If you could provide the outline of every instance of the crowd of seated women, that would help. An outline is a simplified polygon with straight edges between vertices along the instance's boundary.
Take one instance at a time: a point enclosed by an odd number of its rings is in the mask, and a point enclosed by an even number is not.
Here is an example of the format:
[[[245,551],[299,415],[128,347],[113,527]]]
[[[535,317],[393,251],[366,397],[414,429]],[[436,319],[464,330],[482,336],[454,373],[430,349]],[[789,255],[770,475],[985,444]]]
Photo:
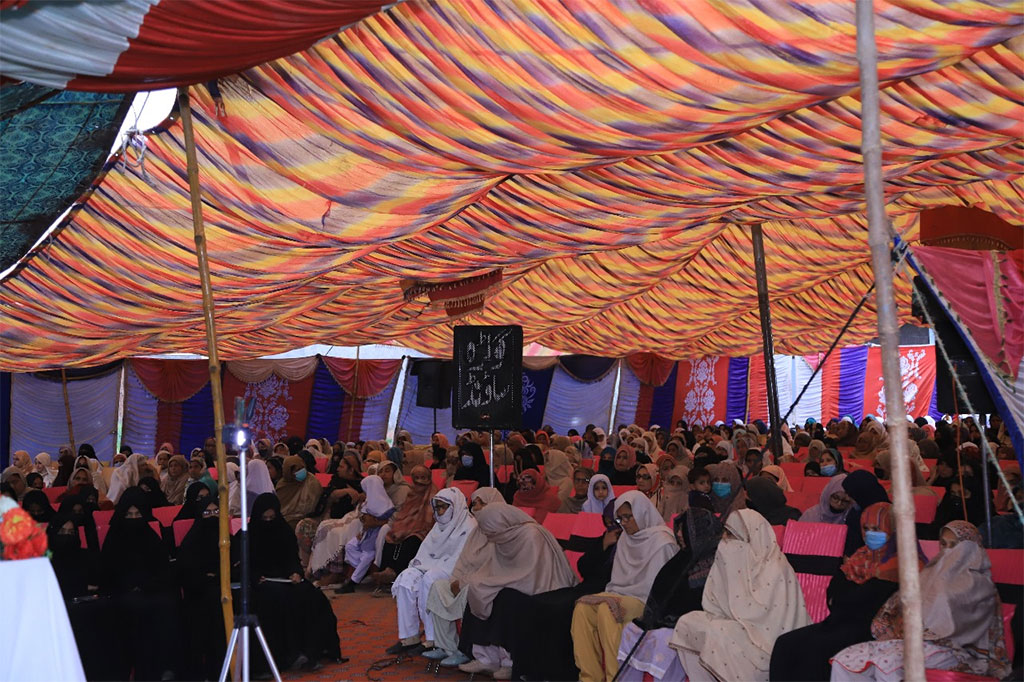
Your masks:
[[[165,443],[153,459],[128,451],[117,454],[113,466],[100,466],[87,444],[75,455],[63,447],[54,472],[48,458],[19,453],[3,475],[4,493],[19,499],[33,518],[48,525],[54,563],[89,679],[209,679],[217,675],[224,653],[224,620],[219,601],[218,515],[249,515],[254,603],[276,660],[283,668],[310,669],[341,657],[335,616],[326,595],[352,593],[362,582],[395,597],[398,629],[387,655],[421,655],[442,665],[501,679],[560,680],[662,679],[743,680],[899,679],[902,672],[902,636],[894,518],[885,482],[891,470],[888,431],[871,416],[858,426],[849,418],[784,430],[782,453],[772,453],[763,423],[644,429],[624,425],[609,437],[598,427],[558,436],[550,429],[512,433],[490,454],[483,449],[491,434],[468,431],[451,444],[441,433],[420,447],[402,430],[390,448],[385,442],[258,441],[246,458],[229,452],[229,509],[221,511],[210,470],[216,448],[212,438],[184,458]],[[920,564],[928,667],[1004,678],[1009,672],[1002,616],[979,526],[991,506],[993,539],[1020,548],[1021,528],[1011,508],[1020,497],[1020,471],[1004,466],[1012,490],[983,490],[977,440],[990,437],[992,451],[1006,454],[1004,430],[943,422],[911,425],[909,444],[918,488],[945,488],[933,523],[918,530],[939,540],[940,554]],[[800,585],[771,528],[794,520],[840,525],[847,531],[843,557],[828,586],[829,616],[812,624]],[[605,533],[572,541],[579,558],[570,563],[564,548],[542,524],[547,514],[601,514]],[[179,547],[166,543],[149,525],[155,507],[182,505],[177,518],[193,520]],[[792,463],[804,464],[804,477],[829,477],[816,504],[804,510],[790,506]],[[43,491],[27,484],[33,473],[51,486],[67,486],[55,511]],[[111,507],[115,510],[101,551],[92,514]],[[115,655],[103,644],[115,623],[124,635]],[[248,509],[241,510],[239,466],[247,466]],[[511,473],[492,488],[489,459]],[[238,552],[233,544],[232,573],[237,580]],[[870,470],[849,462],[872,462]]]

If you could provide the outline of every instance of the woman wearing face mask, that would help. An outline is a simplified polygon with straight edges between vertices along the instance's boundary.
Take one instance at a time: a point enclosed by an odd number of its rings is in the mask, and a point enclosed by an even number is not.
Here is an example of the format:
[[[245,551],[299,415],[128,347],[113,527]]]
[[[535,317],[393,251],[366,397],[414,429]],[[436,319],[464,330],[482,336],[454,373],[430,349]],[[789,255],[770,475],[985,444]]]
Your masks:
[[[490,486],[490,473],[482,448],[474,442],[467,442],[459,447],[460,466],[454,475],[454,480],[473,480],[478,482],[480,488]]]
[[[615,516],[623,531],[617,542],[611,578],[604,592],[582,597],[576,603],[571,626],[575,659],[582,682],[609,681],[614,677],[618,666],[616,658],[622,630],[632,619],[642,615],[654,580],[664,565],[677,553],[679,548],[673,535],[650,500],[641,491],[628,491],[615,501]]]
[[[942,670],[1004,680],[1011,673],[1011,664],[1007,656],[1000,599],[991,575],[990,559],[982,546],[981,536],[972,524],[956,520],[943,527],[940,537],[940,553],[921,571],[920,581],[925,667],[930,670]],[[831,679],[842,682],[868,680],[903,680],[903,624],[900,596],[896,592],[880,609],[871,624],[871,636],[875,639],[848,647],[837,654],[832,661]]]
[[[381,555],[380,570],[373,578],[382,584],[390,584],[395,580],[398,574],[405,570],[416,555],[423,540],[430,531],[434,522],[434,515],[432,501],[438,489],[433,485],[430,472],[426,467],[417,466],[412,469],[411,476],[413,483],[404,503],[397,510],[386,529],[385,539]]]
[[[849,473],[842,484],[843,489],[854,502],[846,518],[847,532],[844,550],[844,556],[851,556],[864,542],[860,529],[860,517],[863,511],[873,504],[880,502],[890,502],[888,494],[874,475],[866,471],[860,470]]]
[[[193,524],[182,541],[176,556],[176,561],[183,597],[182,603],[183,611],[190,616],[190,627],[185,629],[186,643],[186,661],[190,679],[211,679],[219,673],[225,650],[223,613],[220,605],[219,560],[219,510],[217,497],[211,495],[193,507],[195,513]]]
[[[429,589],[427,599],[427,613],[433,624],[435,652],[429,654],[428,658],[441,659],[440,665],[444,667],[455,667],[471,660],[458,649],[459,641],[455,623],[463,617],[467,603],[468,594],[463,585],[467,578],[475,573],[477,569],[492,557],[494,546],[482,531],[477,526],[469,533],[448,579],[438,578]],[[486,507],[507,504],[499,492],[492,487],[478,488],[471,496],[470,511],[474,516]]]
[[[853,500],[845,491],[842,486],[848,474],[840,474],[831,478],[822,491],[818,504],[806,510],[799,519],[802,522],[844,524],[853,504]]]
[[[794,571],[780,549],[770,525],[756,512],[744,509],[730,513],[725,522],[725,534],[719,545],[703,594],[702,609],[685,614],[676,623],[670,645],[678,652],[683,669],[691,682],[719,680],[767,680],[772,649],[778,636],[809,623],[802,592]]]
[[[342,662],[337,629],[337,620],[325,594],[303,579],[295,536],[281,515],[279,501],[273,493],[262,493],[253,502],[249,533],[251,568],[249,572],[257,615],[276,663],[283,669],[297,669],[311,671],[321,668],[321,658]],[[253,658],[258,672],[265,674],[267,667],[261,655]],[[232,542],[233,555],[237,561],[241,551],[235,535]]]
[[[281,503],[283,517],[294,530],[300,520],[312,512],[321,496],[322,487],[316,477],[309,474],[301,457],[297,456],[290,456],[283,462],[282,477],[276,487],[276,493]]]
[[[175,674],[180,649],[176,627],[179,605],[179,588],[173,576],[167,552],[161,539],[148,523],[154,520],[144,494],[137,488],[129,488],[122,493],[101,552],[100,592],[108,596],[112,621],[118,624],[119,639],[117,647],[107,648],[112,675],[109,679],[174,679],[165,676]]]
[[[724,519],[733,511],[746,508],[746,493],[742,486],[740,470],[733,462],[721,462],[707,467],[706,468],[711,478],[711,494],[714,511],[720,519]]]
[[[398,641],[386,650],[388,654],[413,653],[420,651],[436,651],[432,658],[447,657],[441,650],[435,650],[433,620],[427,615],[427,600],[432,585],[438,580],[449,578],[457,560],[471,534],[476,530],[476,521],[469,511],[463,494],[455,489],[447,488],[433,493],[430,502],[434,525],[427,534],[408,567],[400,573],[392,586],[391,592],[397,602],[398,620]],[[425,641],[421,645],[419,634],[422,620]]]
[[[535,469],[527,469],[518,476],[518,489],[513,498],[513,503],[516,507],[531,508],[536,510],[534,518],[541,524],[548,513],[556,512],[561,505],[557,489],[550,487],[543,475]]]
[[[886,502],[870,505],[861,516],[861,536],[867,543],[845,560],[829,584],[827,596],[831,612],[823,621],[780,636],[772,653],[769,679],[781,681],[811,681],[828,679],[831,657],[846,647],[869,638],[871,620],[882,605],[898,588],[898,556],[891,505]]]
[[[819,461],[821,475],[824,477],[831,477],[842,473],[846,473],[842,456],[839,451],[833,448],[829,448],[823,452]]]

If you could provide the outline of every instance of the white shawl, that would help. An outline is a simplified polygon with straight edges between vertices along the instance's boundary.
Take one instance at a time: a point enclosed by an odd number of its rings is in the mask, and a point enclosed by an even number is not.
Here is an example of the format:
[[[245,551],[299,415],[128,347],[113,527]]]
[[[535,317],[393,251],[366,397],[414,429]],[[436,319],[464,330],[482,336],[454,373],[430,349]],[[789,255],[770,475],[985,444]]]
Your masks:
[[[623,532],[617,541],[611,577],[605,591],[632,597],[646,601],[658,572],[679,550],[672,531],[667,527],[661,515],[645,494],[631,489],[615,500],[614,508],[617,515],[621,506],[628,503],[639,530],[633,535]]]
[[[440,570],[447,574],[451,573],[469,536],[477,527],[476,520],[469,512],[464,494],[456,488],[444,488],[432,498],[447,503],[449,507],[442,516],[434,514],[436,522],[422,542],[410,566],[425,572],[429,570]]]

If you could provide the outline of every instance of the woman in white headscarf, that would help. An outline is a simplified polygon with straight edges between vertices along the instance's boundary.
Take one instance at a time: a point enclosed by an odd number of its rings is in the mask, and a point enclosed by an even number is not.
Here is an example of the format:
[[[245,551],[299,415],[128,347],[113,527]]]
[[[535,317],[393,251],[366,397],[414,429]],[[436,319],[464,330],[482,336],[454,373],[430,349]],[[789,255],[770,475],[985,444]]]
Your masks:
[[[435,521],[434,525],[424,539],[409,567],[400,573],[392,586],[392,594],[397,601],[399,641],[386,651],[390,654],[397,654],[420,648],[420,624],[422,621],[425,640],[423,647],[429,650],[434,649],[434,635],[433,620],[427,614],[427,601],[431,587],[436,580],[449,578],[467,540],[477,527],[476,521],[469,511],[464,494],[453,487],[439,490],[431,500]]]
[[[143,466],[147,465],[146,458],[137,452],[128,457],[124,465],[113,470],[107,496],[115,505],[126,489],[138,485],[139,480],[143,475]]]
[[[250,513],[256,498],[262,494],[275,492],[275,487],[266,464],[262,459],[254,458],[248,461],[246,473],[247,504],[248,508],[245,513]]]
[[[616,499],[614,505],[616,520],[623,532],[617,541],[611,579],[604,592],[581,597],[576,603],[571,626],[576,664],[580,671],[580,681],[585,682],[610,681],[618,671],[617,654],[622,631],[626,624],[643,614],[646,600],[658,571],[680,550],[672,531],[666,526],[660,513],[644,493],[632,489]]]
[[[226,462],[226,470],[229,489],[229,496],[228,509],[231,516],[239,516],[241,512],[241,502],[239,472],[239,465],[233,462]]]
[[[572,586],[578,581],[557,541],[551,533],[521,509],[508,505],[490,505],[476,513],[477,526],[494,547],[483,563],[465,579],[469,612],[464,615],[459,648],[464,652],[472,651],[475,660],[459,666],[460,670],[471,673],[490,671],[498,679],[510,679],[512,662],[508,652],[499,646],[481,645],[477,635],[488,630],[486,621],[491,617],[494,600],[502,589],[511,588],[529,596]]]
[[[602,514],[606,506],[615,499],[614,490],[608,476],[601,474],[595,474],[590,480],[588,487],[587,500],[583,503],[582,512]]]
[[[684,614],[677,623],[670,644],[677,651],[686,674],[692,682],[711,682],[715,680],[767,681],[772,650],[778,636],[810,623],[800,585],[792,568],[780,549],[772,528],[762,516],[753,510],[741,509],[729,514],[725,522],[726,534],[720,543],[703,595],[703,610]]]
[[[352,569],[348,578],[338,590],[341,593],[353,592],[356,585],[365,578],[377,555],[377,540],[381,530],[394,513],[395,507],[385,490],[384,484],[379,476],[372,475],[364,478],[361,485],[366,498],[360,505],[359,510],[361,527],[355,538],[349,540],[345,547],[345,561]]]
[[[41,452],[34,457],[35,471],[43,477],[44,483],[44,487],[51,487],[56,474],[51,470],[52,462],[52,458],[47,452]]]

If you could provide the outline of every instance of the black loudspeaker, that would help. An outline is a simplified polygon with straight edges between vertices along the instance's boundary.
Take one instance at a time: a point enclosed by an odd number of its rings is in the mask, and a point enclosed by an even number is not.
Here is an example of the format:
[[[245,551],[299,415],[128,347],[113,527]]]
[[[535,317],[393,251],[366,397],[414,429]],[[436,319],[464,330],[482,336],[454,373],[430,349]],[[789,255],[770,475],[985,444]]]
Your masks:
[[[988,414],[998,412],[974,358],[954,323],[950,320],[942,306],[919,277],[914,277],[914,287],[921,294],[934,325],[933,330],[949,355],[955,371],[970,401],[974,413]],[[948,414],[966,413],[967,409],[956,390],[952,375],[941,352],[936,347],[936,399],[938,411]],[[912,314],[923,321],[928,321],[915,296]]]
[[[452,389],[452,362],[437,360],[415,360],[410,373],[418,377],[416,405],[422,407],[444,409],[451,407]]]
[[[453,351],[455,370],[452,419],[454,428],[507,429],[519,429],[521,425],[523,330],[518,326],[456,326],[454,330]]]

